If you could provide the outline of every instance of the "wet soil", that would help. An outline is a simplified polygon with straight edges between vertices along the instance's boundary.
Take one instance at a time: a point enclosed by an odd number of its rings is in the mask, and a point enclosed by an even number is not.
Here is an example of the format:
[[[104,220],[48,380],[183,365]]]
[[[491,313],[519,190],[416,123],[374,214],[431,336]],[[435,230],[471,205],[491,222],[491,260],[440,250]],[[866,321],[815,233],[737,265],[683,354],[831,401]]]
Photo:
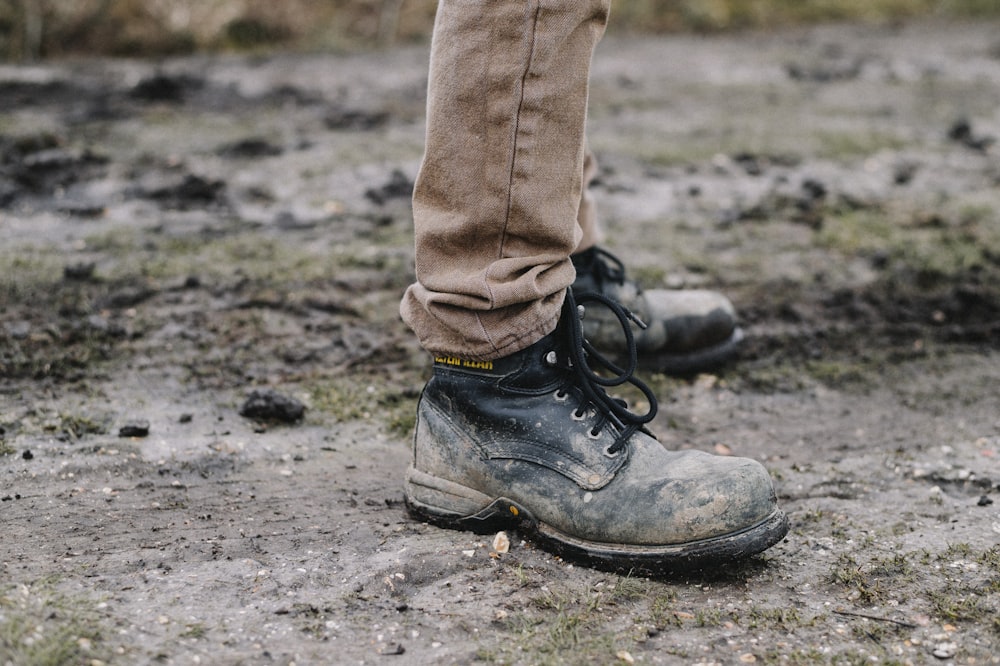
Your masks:
[[[430,364],[396,315],[397,298],[413,277],[409,195],[421,152],[427,52],[422,46],[360,55],[203,56],[154,62],[98,60],[0,67],[0,583],[0,664],[89,663],[240,664],[381,663],[999,663],[1000,646],[1000,193],[1000,25],[920,23],[881,27],[838,26],[766,35],[607,39],[595,59],[589,137],[602,165],[596,188],[611,248],[646,287],[711,287],[733,298],[748,336],[738,359],[713,374],[677,378],[644,369],[662,402],[654,428],[665,445],[756,457],[769,467],[793,528],[785,541],[750,563],[656,578],[595,571],[558,560],[512,534],[509,552],[495,553],[492,537],[437,529],[407,517],[400,491],[415,403]]]

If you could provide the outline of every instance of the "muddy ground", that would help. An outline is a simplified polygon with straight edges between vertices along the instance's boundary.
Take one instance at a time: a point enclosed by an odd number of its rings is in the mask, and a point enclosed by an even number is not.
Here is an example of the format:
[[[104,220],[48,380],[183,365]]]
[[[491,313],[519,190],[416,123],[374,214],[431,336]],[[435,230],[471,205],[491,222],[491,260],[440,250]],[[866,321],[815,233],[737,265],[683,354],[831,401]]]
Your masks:
[[[408,196],[422,147],[426,47],[342,56],[197,57],[156,62],[86,60],[0,69],[0,664],[836,663],[1000,663],[1000,144],[1000,24],[915,24],[875,27],[838,26],[767,35],[607,39],[595,59],[590,138],[603,167],[596,188],[612,248],[647,286],[706,286],[727,292],[740,310],[747,338],[738,360],[712,374],[679,378],[646,371],[662,402],[654,429],[666,445],[757,457],[770,468],[793,527],[785,542],[745,565],[655,579],[589,570],[554,558],[512,533],[509,553],[494,553],[491,537],[441,530],[408,518],[400,493],[415,402],[430,365],[395,313],[400,292],[413,277]],[[241,415],[255,389],[273,411]]]

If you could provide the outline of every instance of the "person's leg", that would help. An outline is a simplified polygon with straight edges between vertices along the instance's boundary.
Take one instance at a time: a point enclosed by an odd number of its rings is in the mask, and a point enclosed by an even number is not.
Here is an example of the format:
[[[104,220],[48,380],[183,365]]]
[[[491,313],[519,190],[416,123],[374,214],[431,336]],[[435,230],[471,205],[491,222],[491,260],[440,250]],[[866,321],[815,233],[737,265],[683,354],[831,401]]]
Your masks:
[[[575,223],[582,185],[583,145],[590,61],[594,47],[605,28],[610,0],[507,1],[443,0],[439,5],[433,41],[429,84],[426,152],[413,192],[417,282],[406,291],[400,313],[429,352],[458,354],[470,359],[493,359],[519,351],[555,329],[563,294],[576,275],[568,256],[581,240]]]
[[[600,246],[605,238],[599,224],[597,207],[589,186],[597,174],[597,161],[588,147],[584,159],[583,183],[577,220],[582,237],[571,258],[577,273],[572,287],[577,294],[600,293],[621,303],[648,325],[636,333],[636,344],[645,369],[677,374],[688,374],[711,369],[729,360],[736,355],[744,332],[738,327],[736,312],[728,298],[715,291],[700,289],[644,289],[627,277],[624,264]],[[618,343],[620,334],[617,321],[603,313],[585,319],[584,328],[589,341],[604,350],[613,350]]]
[[[576,222],[583,174],[583,138],[590,57],[606,21],[609,0],[440,0],[432,50],[428,111],[428,145],[414,193],[417,282],[405,294],[400,311],[434,359],[434,370],[418,401],[412,459],[404,484],[405,501],[412,515],[440,525],[480,531],[513,525],[551,549],[595,565],[660,570],[708,560],[743,558],[775,544],[788,530],[787,518],[777,507],[771,480],[761,464],[745,459],[666,450],[644,428],[656,414],[656,397],[634,377],[635,351],[625,312],[603,296],[581,297],[581,302],[608,306],[624,331],[630,362],[624,371],[604,361],[584,339],[573,290],[574,269],[569,257],[582,238]],[[637,415],[604,389],[625,383],[639,387],[650,410]]]

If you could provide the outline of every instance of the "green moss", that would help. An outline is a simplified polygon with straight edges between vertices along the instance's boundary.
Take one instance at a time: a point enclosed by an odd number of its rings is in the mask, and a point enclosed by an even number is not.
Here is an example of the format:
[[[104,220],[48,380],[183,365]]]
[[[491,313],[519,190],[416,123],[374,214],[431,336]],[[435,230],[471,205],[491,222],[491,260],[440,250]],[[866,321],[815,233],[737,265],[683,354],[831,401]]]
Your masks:
[[[811,626],[815,623],[815,619],[808,622],[804,621],[799,611],[791,607],[761,608],[754,606],[741,616],[740,623],[748,629],[762,630],[761,629],[791,632],[806,626]]]
[[[876,555],[864,563],[859,563],[850,553],[841,553],[829,576],[832,582],[845,588],[848,596],[863,605],[883,604],[890,597],[890,591],[903,583],[912,582],[913,572],[908,555],[896,553],[883,558]]]
[[[8,587],[0,592],[0,652],[6,663],[15,666],[55,666],[65,664],[84,664],[109,662],[112,654],[108,638],[115,634],[96,608],[98,604],[91,599],[71,597],[58,592],[50,585],[43,583],[30,586]]]
[[[75,440],[88,435],[106,434],[109,430],[111,416],[95,416],[80,414],[65,414],[60,417],[59,423],[50,425],[47,429],[61,433]]]
[[[992,615],[983,599],[974,593],[962,593],[947,589],[928,592],[928,597],[935,615],[944,620],[953,622],[964,621],[979,621]]]
[[[310,389],[312,410],[332,416],[338,422],[357,420],[375,421],[385,425],[389,431],[402,437],[408,436],[412,431],[415,421],[417,395],[410,390],[397,388],[377,383],[366,384],[362,381],[346,381],[342,378],[326,380]]]
[[[954,210],[943,210],[938,212],[870,209],[848,211],[827,216],[817,236],[818,245],[851,256],[882,255],[883,261],[899,269],[904,268],[928,277],[960,275],[992,265],[1000,252],[1000,219],[995,209],[987,206],[966,204]]]
[[[849,358],[837,360],[832,359],[808,362],[805,367],[807,374],[823,384],[832,387],[857,387],[872,383],[875,378],[874,374],[878,369],[872,364],[866,364]]]
[[[833,159],[846,159],[869,155],[885,149],[897,150],[906,146],[907,142],[893,134],[879,131],[873,129],[866,132],[853,130],[848,132],[819,131],[813,134],[818,156]]]

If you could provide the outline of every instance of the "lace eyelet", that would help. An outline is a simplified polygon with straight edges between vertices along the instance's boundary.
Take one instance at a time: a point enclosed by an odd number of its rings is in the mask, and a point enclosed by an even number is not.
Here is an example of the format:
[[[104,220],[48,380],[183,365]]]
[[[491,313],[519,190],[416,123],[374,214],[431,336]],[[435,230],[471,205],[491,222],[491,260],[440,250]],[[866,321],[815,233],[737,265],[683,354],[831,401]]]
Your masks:
[[[569,398],[569,393],[561,389],[557,390],[553,396],[555,401],[560,402],[564,402]]]
[[[544,355],[543,360],[547,365],[554,366],[558,363],[558,357],[556,352],[553,350],[548,352]]]
[[[620,448],[614,451],[612,451],[614,444],[612,444],[604,449],[604,455],[609,458],[615,458],[622,454],[623,449]]]
[[[586,411],[582,411],[578,409],[577,410],[573,410],[571,414],[571,418],[575,421],[583,421],[587,415]]]
[[[601,431],[592,428],[587,430],[587,436],[589,439],[596,440],[601,437]],[[607,450],[604,452],[607,453]]]

